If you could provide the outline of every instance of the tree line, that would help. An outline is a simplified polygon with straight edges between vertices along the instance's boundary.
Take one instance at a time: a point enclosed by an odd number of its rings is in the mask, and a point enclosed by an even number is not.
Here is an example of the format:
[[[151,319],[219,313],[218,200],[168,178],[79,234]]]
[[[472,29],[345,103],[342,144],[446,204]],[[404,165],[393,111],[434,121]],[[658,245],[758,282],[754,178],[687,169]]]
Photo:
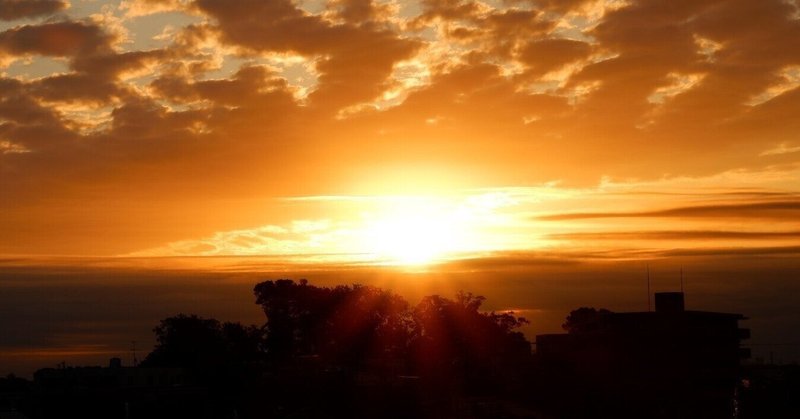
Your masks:
[[[142,362],[141,367],[178,367],[186,369],[192,381],[208,386],[227,404],[240,404],[249,392],[275,395],[282,405],[309,406],[309,397],[326,406],[333,404],[352,412],[352,398],[367,380],[373,388],[412,387],[432,398],[456,394],[483,395],[513,392],[515,388],[524,388],[525,370],[531,365],[531,344],[518,329],[529,321],[510,312],[481,311],[485,297],[461,291],[452,298],[435,295],[427,296],[413,306],[401,296],[387,290],[365,285],[315,286],[304,280],[279,279],[260,282],[254,288],[255,302],[264,310],[264,325],[247,325],[184,314],[163,319],[155,328],[156,346]],[[417,398],[408,394],[395,400]],[[273,409],[290,409],[276,404]]]

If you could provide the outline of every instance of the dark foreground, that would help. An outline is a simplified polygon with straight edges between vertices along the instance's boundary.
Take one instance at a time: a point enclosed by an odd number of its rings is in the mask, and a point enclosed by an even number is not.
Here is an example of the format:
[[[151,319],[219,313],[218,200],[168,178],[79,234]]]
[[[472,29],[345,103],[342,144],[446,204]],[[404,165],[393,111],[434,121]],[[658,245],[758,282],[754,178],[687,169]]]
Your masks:
[[[403,298],[378,288],[363,286],[325,288],[287,280],[261,282],[255,288],[256,303],[262,307],[268,321],[262,328],[184,315],[164,319],[155,329],[158,345],[138,366],[123,366],[119,359],[112,359],[108,367],[65,367],[38,370],[32,382],[14,377],[0,379],[0,418],[345,418],[589,418],[800,418],[800,370],[797,366],[739,365],[747,353],[738,347],[748,332],[737,327],[741,315],[684,310],[682,294],[658,295],[656,312],[620,313],[584,308],[572,311],[564,324],[565,334],[538,336],[536,352],[518,329],[527,321],[510,313],[481,312],[482,297],[459,292],[453,300],[431,295],[412,308]]]

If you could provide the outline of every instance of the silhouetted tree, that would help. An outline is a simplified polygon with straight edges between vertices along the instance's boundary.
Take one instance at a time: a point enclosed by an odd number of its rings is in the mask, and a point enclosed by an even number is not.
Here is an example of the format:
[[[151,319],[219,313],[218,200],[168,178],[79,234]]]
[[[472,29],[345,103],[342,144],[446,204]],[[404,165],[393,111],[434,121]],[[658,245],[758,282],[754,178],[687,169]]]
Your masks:
[[[420,373],[464,381],[469,385],[491,384],[491,376],[504,376],[530,357],[530,345],[522,333],[514,330],[528,323],[526,319],[514,316],[513,312],[501,313],[478,311],[485,298],[471,293],[459,292],[454,301],[435,295],[423,298],[414,311],[416,330],[414,349]]]
[[[255,326],[244,326],[238,323],[221,323],[217,320],[190,315],[179,314],[162,320],[154,330],[157,341],[156,348],[142,361],[142,366],[157,367],[178,367],[185,368],[201,381],[218,380],[242,380],[252,373],[263,357],[263,332]]]
[[[31,383],[27,380],[23,378],[18,377],[13,374],[9,374],[5,377],[0,377],[0,395],[4,393],[21,393],[29,390]]]
[[[417,372],[425,376],[447,375],[457,372],[476,377],[511,369],[513,363],[530,357],[530,344],[517,329],[528,321],[511,313],[480,312],[480,307],[486,298],[459,291],[454,301],[437,295],[426,297],[411,311],[404,299],[394,294],[374,287],[358,285],[327,288],[310,285],[305,281],[277,280],[263,282],[255,286],[256,301],[263,309],[266,316],[266,345],[269,356],[274,360],[282,360],[292,356],[317,355],[326,363],[363,369],[365,362],[378,361],[377,365],[413,363]]]
[[[253,398],[251,394],[263,370],[264,346],[263,331],[255,326],[245,326],[239,323],[222,323],[218,320],[191,315],[181,314],[161,320],[153,330],[156,336],[157,343],[154,349],[141,363],[142,367],[175,367],[184,369],[188,384],[198,384],[207,389],[207,394],[200,400],[195,400],[186,406],[180,397],[173,400],[176,404],[171,408],[185,411],[185,413],[196,416],[202,412],[207,417],[227,417],[233,412],[244,412]],[[168,417],[175,417],[171,414],[160,412]],[[148,418],[156,413],[150,412]]]
[[[404,353],[409,339],[410,321],[407,302],[395,294],[373,287],[358,285],[329,288],[309,285],[306,281],[278,280],[259,283],[255,287],[256,303],[262,306],[267,319],[265,328],[268,355],[273,359],[284,359],[291,356],[304,355],[318,355],[328,362],[351,365],[375,357],[400,356]]]
[[[157,366],[172,367],[195,368],[209,365],[224,352],[225,343],[222,335],[220,322],[214,319],[206,319],[193,315],[180,314],[162,320],[153,330],[156,335],[157,345],[141,364],[145,366]]]
[[[506,397],[525,371],[522,367],[530,360],[530,344],[517,329],[528,321],[511,313],[481,312],[484,297],[460,291],[452,300],[435,295],[426,297],[412,310],[402,297],[380,288],[362,285],[318,287],[306,282],[284,279],[258,283],[254,289],[256,300],[267,317],[263,327],[221,322],[215,319],[182,314],[163,319],[153,330],[158,343],[142,363],[141,367],[172,367],[184,369],[187,386],[175,392],[157,387],[129,404],[133,417],[176,417],[184,413],[201,417],[453,417],[452,397],[465,393],[490,392]],[[122,399],[110,399],[97,409],[101,417],[119,417],[121,410],[107,415]],[[87,392],[80,398],[70,397],[76,410],[95,394]],[[16,381],[10,377],[0,380],[0,387]],[[52,404],[61,408],[66,398]]]
[[[566,331],[571,334],[578,333],[585,333],[599,330],[602,324],[602,320],[606,315],[611,314],[611,311],[604,309],[598,309],[586,307],[582,307],[571,311],[562,327]]]

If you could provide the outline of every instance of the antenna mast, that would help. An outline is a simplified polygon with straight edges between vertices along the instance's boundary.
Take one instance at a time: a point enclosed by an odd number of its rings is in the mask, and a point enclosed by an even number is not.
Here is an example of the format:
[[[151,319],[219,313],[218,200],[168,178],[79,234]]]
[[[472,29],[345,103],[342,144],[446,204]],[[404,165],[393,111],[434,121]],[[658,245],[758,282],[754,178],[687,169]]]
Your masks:
[[[651,309],[651,305],[650,286],[650,277],[649,264],[647,264],[647,292],[648,308],[648,312],[652,311]]]
[[[131,349],[132,355],[133,361],[132,359],[133,365],[134,367],[138,366],[138,362],[136,354],[136,341],[131,341]]]

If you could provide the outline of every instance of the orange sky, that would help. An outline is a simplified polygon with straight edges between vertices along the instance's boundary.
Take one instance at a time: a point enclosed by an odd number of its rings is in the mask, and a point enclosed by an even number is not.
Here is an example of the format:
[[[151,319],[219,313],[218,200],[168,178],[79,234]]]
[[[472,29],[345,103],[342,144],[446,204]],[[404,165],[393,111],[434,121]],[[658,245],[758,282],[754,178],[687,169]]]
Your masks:
[[[800,250],[800,9],[796,1],[496,1],[248,0],[0,1],[0,254],[109,256],[324,255],[326,263],[459,257],[490,252],[533,251],[572,257],[629,259],[692,252],[797,256]],[[427,244],[414,255],[396,247],[403,242]]]

